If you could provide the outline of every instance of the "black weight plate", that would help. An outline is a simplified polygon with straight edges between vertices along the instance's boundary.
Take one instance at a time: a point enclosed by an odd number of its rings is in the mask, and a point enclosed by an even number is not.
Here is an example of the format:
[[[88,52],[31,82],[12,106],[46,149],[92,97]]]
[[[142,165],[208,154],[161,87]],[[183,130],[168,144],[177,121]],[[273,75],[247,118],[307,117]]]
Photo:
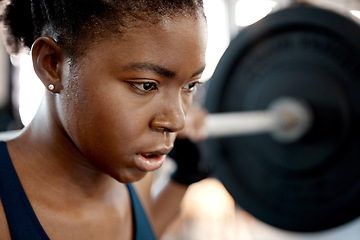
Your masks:
[[[257,218],[273,226],[291,231],[304,232],[320,231],[344,224],[359,216],[360,209],[360,138],[358,125],[360,118],[360,26],[346,17],[328,10],[313,7],[297,6],[272,13],[260,21],[242,30],[230,44],[219,63],[210,82],[206,102],[206,106],[210,113],[266,109],[270,102],[281,97],[292,97],[306,101],[313,111],[314,123],[308,134],[294,143],[279,143],[268,134],[213,139],[209,140],[210,155],[217,175],[240,206]]]

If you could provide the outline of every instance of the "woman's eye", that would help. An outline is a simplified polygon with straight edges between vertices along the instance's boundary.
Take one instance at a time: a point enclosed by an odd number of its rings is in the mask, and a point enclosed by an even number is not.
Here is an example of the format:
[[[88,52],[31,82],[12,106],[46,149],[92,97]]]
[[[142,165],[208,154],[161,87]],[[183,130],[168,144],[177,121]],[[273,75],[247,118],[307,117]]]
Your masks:
[[[152,91],[157,90],[157,87],[156,83],[149,82],[145,82],[143,83],[132,83],[133,86],[138,89],[145,92],[149,92]]]
[[[200,83],[198,82],[195,82],[187,84],[184,88],[185,89],[191,92],[195,91],[197,87],[197,85]]]

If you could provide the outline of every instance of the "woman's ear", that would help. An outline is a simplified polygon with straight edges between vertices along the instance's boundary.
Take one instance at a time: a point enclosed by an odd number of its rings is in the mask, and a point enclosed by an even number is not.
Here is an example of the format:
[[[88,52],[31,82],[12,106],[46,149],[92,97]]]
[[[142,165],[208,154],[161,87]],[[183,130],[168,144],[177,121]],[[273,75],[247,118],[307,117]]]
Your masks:
[[[46,36],[42,36],[35,41],[33,45],[31,50],[34,69],[37,75],[43,83],[47,89],[53,93],[59,93],[62,88],[61,75],[62,69],[64,62],[65,58],[64,54],[62,50],[55,40],[50,37]]]

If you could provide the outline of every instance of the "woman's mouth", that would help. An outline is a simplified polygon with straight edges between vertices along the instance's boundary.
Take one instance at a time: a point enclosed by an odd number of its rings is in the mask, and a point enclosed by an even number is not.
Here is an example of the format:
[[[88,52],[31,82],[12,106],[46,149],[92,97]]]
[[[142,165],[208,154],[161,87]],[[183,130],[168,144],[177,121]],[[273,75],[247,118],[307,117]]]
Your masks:
[[[160,168],[163,164],[165,160],[166,156],[166,154],[160,153],[138,153],[140,154],[136,154],[135,163],[138,169],[145,172],[154,171]]]

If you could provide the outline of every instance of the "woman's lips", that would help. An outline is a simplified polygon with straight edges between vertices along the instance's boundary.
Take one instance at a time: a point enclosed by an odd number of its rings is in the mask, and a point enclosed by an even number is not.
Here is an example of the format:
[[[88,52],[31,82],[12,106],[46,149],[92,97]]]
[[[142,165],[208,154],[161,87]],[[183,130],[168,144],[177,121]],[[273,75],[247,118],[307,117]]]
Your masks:
[[[145,172],[154,171],[161,167],[163,164],[165,160],[166,154],[160,153],[139,153],[141,154],[136,154],[135,163],[138,169]]]

